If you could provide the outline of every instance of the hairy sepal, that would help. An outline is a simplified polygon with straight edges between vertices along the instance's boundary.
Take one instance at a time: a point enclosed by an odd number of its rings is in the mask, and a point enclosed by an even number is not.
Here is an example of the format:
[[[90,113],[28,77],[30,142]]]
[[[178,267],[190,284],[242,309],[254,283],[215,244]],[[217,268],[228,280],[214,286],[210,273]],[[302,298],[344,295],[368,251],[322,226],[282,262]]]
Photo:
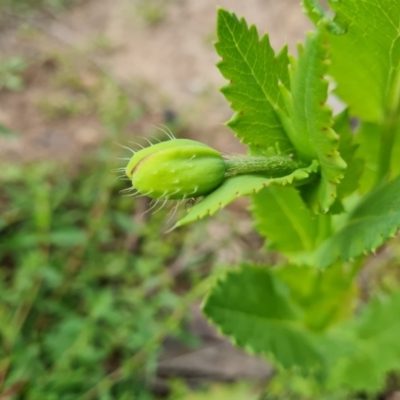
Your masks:
[[[186,146],[193,147],[201,147],[210,148],[210,147],[200,142],[192,140],[186,139],[173,139],[153,145],[147,147],[135,152],[131,158],[128,163],[125,171],[128,178],[132,179],[132,173],[134,169],[139,163],[141,160],[149,155],[161,150],[170,149],[176,147],[182,147]]]
[[[194,198],[206,195],[216,189],[225,178],[226,166],[221,154],[217,151],[199,142],[182,139],[177,139],[167,142],[159,143],[138,151],[131,159],[126,170],[126,174],[132,181],[133,186],[140,194],[156,199],[179,199]]]

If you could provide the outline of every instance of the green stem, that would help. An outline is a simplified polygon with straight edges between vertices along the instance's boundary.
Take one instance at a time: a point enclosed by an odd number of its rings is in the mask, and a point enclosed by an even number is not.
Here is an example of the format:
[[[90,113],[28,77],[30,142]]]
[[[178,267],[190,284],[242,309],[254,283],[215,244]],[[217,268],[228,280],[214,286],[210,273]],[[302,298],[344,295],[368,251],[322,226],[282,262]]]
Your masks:
[[[257,156],[233,156],[226,160],[225,159],[226,169],[226,176],[233,176],[241,174],[261,174],[271,178],[285,176],[304,166],[304,165],[285,156],[273,156],[269,157]]]
[[[392,152],[396,139],[396,135],[400,133],[399,127],[400,123],[400,70],[396,73],[392,70],[390,80],[392,84],[389,86],[389,90],[387,94],[387,106],[383,122],[381,125],[381,133],[382,131],[379,154],[379,168],[378,170],[376,184],[386,181],[390,178],[390,172],[392,157]],[[392,75],[393,72],[397,75]]]
[[[383,182],[388,180],[390,176],[392,153],[397,131],[399,126],[399,120],[398,113],[390,113],[384,121],[381,128],[382,133],[381,137],[379,153],[379,167],[377,175],[377,179],[376,184]]]

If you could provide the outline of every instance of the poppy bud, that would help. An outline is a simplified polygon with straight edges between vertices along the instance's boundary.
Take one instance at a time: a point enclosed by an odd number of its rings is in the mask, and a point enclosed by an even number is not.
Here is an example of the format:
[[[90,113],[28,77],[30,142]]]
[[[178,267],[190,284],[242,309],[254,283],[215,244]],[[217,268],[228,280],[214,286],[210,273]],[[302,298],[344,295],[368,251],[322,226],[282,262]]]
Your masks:
[[[138,192],[151,198],[176,200],[188,198],[194,198],[208,194],[217,188],[224,181],[226,170],[226,165],[220,153],[206,145],[196,141],[184,139],[176,139],[156,144],[136,152],[130,160],[126,169],[126,174],[131,180],[134,187]]]

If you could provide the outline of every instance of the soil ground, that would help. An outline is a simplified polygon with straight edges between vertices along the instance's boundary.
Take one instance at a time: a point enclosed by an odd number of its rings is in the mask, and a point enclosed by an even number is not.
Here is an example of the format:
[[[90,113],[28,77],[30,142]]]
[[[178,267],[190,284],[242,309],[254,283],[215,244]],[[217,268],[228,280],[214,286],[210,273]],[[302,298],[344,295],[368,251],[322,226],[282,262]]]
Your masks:
[[[47,11],[35,18],[10,15],[3,16],[0,38],[0,53],[4,56],[23,55],[30,65],[24,74],[24,90],[17,92],[0,91],[0,123],[19,134],[14,140],[0,138],[0,157],[8,161],[21,160],[26,161],[49,157],[67,160],[80,157],[82,152],[95,146],[102,136],[102,129],[96,118],[88,112],[59,119],[50,119],[43,111],[43,102],[55,102],[61,96],[51,80],[55,67],[53,60],[54,55],[79,51],[81,56],[74,59],[71,67],[78,72],[84,60],[95,66],[95,70],[107,71],[123,86],[133,85],[136,97],[147,104],[146,114],[131,128],[131,139],[151,129],[151,125],[164,122],[164,115],[171,112],[184,122],[187,131],[186,135],[199,139],[225,152],[240,152],[242,148],[223,124],[232,114],[226,101],[217,89],[226,83],[215,66],[218,58],[212,45],[216,38],[215,23],[217,6],[232,10],[258,27],[261,32],[269,32],[271,43],[277,50],[286,42],[292,51],[310,25],[302,13],[297,0],[219,0],[175,0],[165,1],[160,11],[156,3],[127,0],[84,0],[62,13],[51,14]],[[97,82],[93,70],[81,74],[82,82],[89,87]]]

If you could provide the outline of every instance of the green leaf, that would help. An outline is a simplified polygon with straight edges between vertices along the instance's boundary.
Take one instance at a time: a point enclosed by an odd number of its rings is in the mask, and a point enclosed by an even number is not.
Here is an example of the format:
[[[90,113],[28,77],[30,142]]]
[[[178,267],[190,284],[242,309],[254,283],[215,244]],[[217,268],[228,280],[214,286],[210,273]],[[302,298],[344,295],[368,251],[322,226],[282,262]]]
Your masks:
[[[336,187],[342,178],[347,165],[338,153],[339,137],[332,128],[333,122],[331,108],[326,105],[328,94],[328,82],[324,77],[327,72],[328,49],[322,31],[308,33],[304,49],[299,45],[299,59],[293,66],[291,77],[291,94],[284,88],[286,104],[289,114],[286,119],[282,116],[288,135],[299,154],[301,159],[306,160],[318,159],[321,166],[321,179],[315,189],[314,201],[310,203],[313,209],[326,212],[333,203],[336,197]]]
[[[217,65],[223,76],[231,82],[220,90],[231,103],[231,108],[236,112],[227,125],[235,131],[242,142],[249,146],[253,154],[265,154],[269,150],[274,152],[291,153],[293,148],[286,134],[276,110],[284,111],[284,104],[278,82],[282,82],[284,86],[289,86],[287,51],[286,47],[276,56],[271,46],[267,35],[263,36],[260,41],[256,28],[252,25],[249,29],[244,18],[239,21],[236,15],[219,8],[218,13],[217,31],[219,40],[215,47],[218,54],[223,58]]]
[[[49,235],[49,242],[54,245],[60,247],[71,247],[79,245],[83,245],[87,240],[87,236],[86,232],[81,229],[73,228],[67,228],[60,230],[53,230]]]
[[[395,177],[400,175],[400,162],[399,164],[400,156],[400,122],[397,126],[397,130],[394,135],[395,139],[394,140],[391,155],[390,176],[391,178],[395,178]]]
[[[24,84],[22,78],[16,75],[10,74],[9,74],[6,79],[4,83],[4,87],[10,90],[14,91],[18,91],[22,89]]]
[[[271,186],[252,196],[253,200],[252,212],[256,222],[255,227],[261,234],[267,238],[269,247],[276,249],[285,254],[289,255],[293,253],[304,252],[309,252],[315,249],[320,242],[329,234],[329,216],[312,214],[305,204],[297,190],[294,188],[284,188]]]
[[[254,389],[253,385],[247,382],[238,382],[236,383],[227,385],[226,383],[214,384],[208,388],[208,390],[195,391],[195,392],[185,387],[187,392],[182,396],[171,398],[176,398],[190,400],[244,400],[242,399],[251,400],[255,400],[259,399],[259,394]]]
[[[400,177],[392,181],[381,186],[366,196],[356,208],[352,211],[343,227],[321,245],[318,250],[317,259],[317,264],[324,268],[339,259],[345,261],[370,251],[374,251],[389,238],[395,235],[400,225]]]
[[[396,292],[387,297],[381,298],[376,297],[366,306],[359,317],[347,326],[348,337],[352,339],[352,351],[345,357],[341,357],[334,368],[329,384],[334,387],[347,387],[355,391],[377,392],[383,389],[385,385],[387,373],[400,368],[400,322],[398,317],[400,313],[400,292]]]
[[[313,23],[317,25],[322,22],[327,28],[331,33],[340,35],[346,32],[345,28],[338,23],[338,21],[332,19],[328,12],[321,6],[318,0],[302,0],[303,10]]]
[[[233,201],[237,198],[257,193],[264,188],[273,185],[279,185],[283,186],[295,184],[295,183],[308,178],[312,174],[318,172],[318,164],[315,160],[309,167],[296,170],[291,174],[283,177],[275,178],[267,178],[260,175],[239,175],[225,179],[221,186],[208,195],[201,201],[188,210],[188,214],[177,222],[172,229],[195,221],[205,217],[208,215],[212,215]]]
[[[329,268],[322,270],[309,267],[290,265],[285,265],[276,269],[275,273],[290,289],[292,300],[303,310],[304,314],[303,319],[305,326],[311,330],[319,332],[325,330],[334,324],[352,317],[353,307],[348,304],[354,304],[354,300],[358,295],[357,284],[354,280],[354,275],[352,271],[346,268],[341,264],[336,264]]]
[[[342,199],[352,193],[357,189],[360,177],[362,173],[364,164],[362,160],[356,156],[356,153],[358,146],[355,142],[355,136],[351,130],[348,112],[347,109],[334,117],[334,129],[339,135],[339,152],[341,156],[347,164],[347,168],[345,172],[344,177],[338,185],[337,192],[338,199]]]
[[[379,168],[379,151],[381,135],[381,129],[378,124],[367,122],[362,122],[357,133],[357,141],[359,144],[356,155],[359,158],[363,160],[364,167],[361,175],[359,184],[361,193],[365,193],[373,188],[377,181],[377,176]]]
[[[320,161],[322,178],[318,182],[312,202],[315,210],[327,211],[336,198],[336,186],[343,176],[346,165],[338,153],[338,136],[332,129],[332,110],[325,104],[328,96],[328,83],[323,77],[327,71],[327,50],[324,45],[322,32],[308,34],[305,50],[300,48],[298,64],[294,63],[291,76],[288,75],[288,59],[285,47],[276,57],[267,36],[263,36],[260,41],[255,26],[248,28],[244,19],[238,20],[236,16],[224,10],[218,10],[218,33],[219,41],[216,46],[217,53],[224,59],[217,65],[224,77],[230,80],[230,84],[221,89],[236,113],[228,123],[242,141],[249,146],[252,153],[269,154],[275,152],[293,153],[293,145],[300,159],[308,163],[315,159]]]
[[[397,110],[400,99],[400,2],[391,0],[378,0],[336,1],[330,0],[331,8],[336,12],[335,20],[346,26],[347,32],[343,35],[328,34],[328,38],[331,48],[331,63],[330,72],[338,84],[336,92],[350,106],[350,112],[366,121],[377,122],[381,120],[386,110]]]
[[[285,368],[298,367],[303,370],[312,370],[323,362],[322,357],[313,340],[313,336],[302,326],[298,313],[289,300],[289,294],[283,283],[272,274],[269,270],[245,265],[238,271],[231,271],[214,285],[204,305],[203,310],[207,317],[226,335],[237,345],[253,352],[271,356]]]

